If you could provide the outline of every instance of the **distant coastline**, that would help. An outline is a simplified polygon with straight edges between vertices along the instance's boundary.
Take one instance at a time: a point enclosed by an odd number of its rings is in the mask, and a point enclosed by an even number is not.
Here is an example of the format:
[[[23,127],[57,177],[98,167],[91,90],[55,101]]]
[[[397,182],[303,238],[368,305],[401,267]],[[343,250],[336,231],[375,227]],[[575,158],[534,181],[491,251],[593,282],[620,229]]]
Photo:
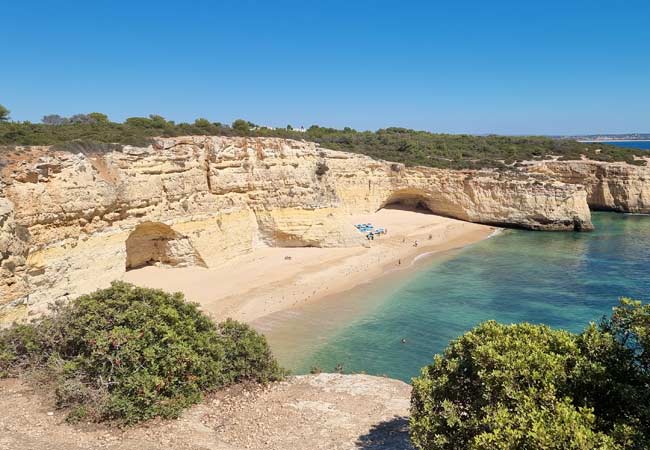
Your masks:
[[[626,139],[609,138],[611,139],[577,139],[578,142],[591,143],[598,143],[619,142],[650,142],[650,138],[634,139],[624,138]]]
[[[587,144],[603,144],[612,146],[616,146],[621,148],[636,149],[646,152],[650,151],[650,138],[644,139],[602,139],[596,140],[592,139],[588,140],[583,140],[577,141]]]
[[[571,139],[579,142],[590,143],[626,142],[636,142],[640,141],[645,142],[650,142],[650,133],[635,132],[633,133],[608,133],[592,134],[570,135],[561,136],[564,139]]]

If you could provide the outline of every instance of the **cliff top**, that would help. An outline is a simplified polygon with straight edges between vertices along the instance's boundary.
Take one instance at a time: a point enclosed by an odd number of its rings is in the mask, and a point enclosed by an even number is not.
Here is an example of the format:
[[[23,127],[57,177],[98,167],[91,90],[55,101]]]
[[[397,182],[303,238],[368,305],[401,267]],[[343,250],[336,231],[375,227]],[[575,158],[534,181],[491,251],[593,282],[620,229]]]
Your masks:
[[[505,169],[521,161],[544,159],[553,156],[563,159],[579,159],[584,156],[599,161],[621,161],[642,166],[645,162],[634,158],[640,151],[599,143],[583,143],[568,139],[557,139],[540,136],[488,136],[439,134],[403,128],[392,127],[373,131],[358,131],[348,127],[342,129],[326,128],[315,125],[305,130],[260,127],[245,121],[237,121],[231,126],[198,118],[194,123],[175,123],[159,116],[133,117],[122,123],[112,122],[104,115],[95,113],[88,115],[79,115],[45,123],[15,122],[0,122],[0,146],[4,146],[4,153],[16,146],[50,145],[64,149],[74,149],[82,145],[110,148],[110,144],[124,144],[144,146],[154,137],[201,136],[275,137],[315,142],[331,149],[363,154],[379,159],[399,162],[404,164],[456,169],[471,168],[498,168]]]
[[[28,385],[16,379],[0,380],[0,409],[12,413],[0,416],[0,448],[53,450],[62,448],[91,450],[100,448],[112,450],[143,449],[197,450],[206,448],[226,450],[253,449],[285,449],[289,448],[322,449],[342,448],[407,450],[411,448],[408,442],[407,421],[410,393],[410,386],[400,381],[365,375],[320,374],[296,377],[261,388],[239,386],[216,393],[184,413],[178,420],[170,421],[155,420],[127,429],[114,428],[107,425],[69,424],[64,421],[65,411],[56,410],[52,401],[46,393],[36,392]]]

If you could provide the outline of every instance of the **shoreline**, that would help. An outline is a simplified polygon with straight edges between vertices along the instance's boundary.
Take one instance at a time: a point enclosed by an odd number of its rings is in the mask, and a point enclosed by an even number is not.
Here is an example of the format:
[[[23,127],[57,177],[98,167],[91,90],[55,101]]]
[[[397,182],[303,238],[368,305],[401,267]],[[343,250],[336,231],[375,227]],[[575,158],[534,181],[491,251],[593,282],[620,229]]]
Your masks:
[[[501,230],[495,227],[471,223],[404,209],[385,209],[373,214],[350,217],[351,223],[376,223],[386,227],[390,234],[356,247],[334,248],[261,248],[216,267],[207,269],[198,267],[180,268],[148,267],[128,272],[121,279],[138,285],[185,293],[187,300],[199,303],[202,309],[219,321],[228,317],[247,323],[256,322],[273,314],[340,294],[362,285],[371,283],[391,273],[411,270],[419,260],[440,253],[464,247],[492,236]]]
[[[453,258],[465,249],[499,234],[503,229],[497,229],[483,239],[475,241],[459,246],[437,251],[425,251],[414,256],[410,264],[389,268],[379,277],[357,285],[345,291],[333,293],[315,301],[310,301],[254,320],[250,325],[266,337],[276,357],[284,367],[290,368],[294,374],[308,374],[311,366],[306,363],[308,356],[316,353],[321,346],[331,342],[333,337],[343,329],[359,320],[372,316],[376,310],[392,300],[396,293],[403,289],[407,289],[412,279],[432,265]]]

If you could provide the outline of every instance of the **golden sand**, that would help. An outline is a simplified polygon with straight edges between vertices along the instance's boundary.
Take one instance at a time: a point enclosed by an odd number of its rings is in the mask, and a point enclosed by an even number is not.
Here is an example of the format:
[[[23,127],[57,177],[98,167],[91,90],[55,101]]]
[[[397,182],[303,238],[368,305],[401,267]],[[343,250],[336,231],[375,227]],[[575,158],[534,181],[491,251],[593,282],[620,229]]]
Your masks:
[[[195,267],[181,268],[148,267],[127,272],[123,279],[138,285],[184,293],[187,299],[198,302],[204,310],[218,320],[230,317],[247,323],[274,313],[343,292],[378,278],[387,272],[408,267],[420,255],[461,247],[486,238],[494,231],[494,227],[470,223],[410,210],[398,209],[383,209],[373,214],[350,217],[350,224],[367,223],[387,229],[387,234],[366,243],[367,247],[339,248],[260,248],[218,267],[208,268]]]

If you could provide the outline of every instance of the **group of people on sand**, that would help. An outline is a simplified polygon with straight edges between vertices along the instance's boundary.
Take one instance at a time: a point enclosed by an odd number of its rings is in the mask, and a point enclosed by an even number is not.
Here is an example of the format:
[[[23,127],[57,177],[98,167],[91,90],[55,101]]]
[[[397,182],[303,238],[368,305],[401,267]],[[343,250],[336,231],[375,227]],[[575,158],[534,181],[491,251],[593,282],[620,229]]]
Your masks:
[[[369,240],[374,240],[375,236],[375,235],[379,235],[383,234],[384,235],[388,233],[387,229],[381,228],[373,232],[372,231],[367,233],[366,238]]]
[[[419,241],[416,239],[413,243],[413,247],[418,247],[419,245]],[[406,238],[403,238],[402,242],[404,243],[406,242]]]
[[[413,243],[413,247],[418,247],[419,245],[419,241],[416,239]],[[401,259],[402,258],[398,259],[398,265],[401,265]],[[405,243],[406,241],[406,237],[405,239],[404,237],[402,242]]]

